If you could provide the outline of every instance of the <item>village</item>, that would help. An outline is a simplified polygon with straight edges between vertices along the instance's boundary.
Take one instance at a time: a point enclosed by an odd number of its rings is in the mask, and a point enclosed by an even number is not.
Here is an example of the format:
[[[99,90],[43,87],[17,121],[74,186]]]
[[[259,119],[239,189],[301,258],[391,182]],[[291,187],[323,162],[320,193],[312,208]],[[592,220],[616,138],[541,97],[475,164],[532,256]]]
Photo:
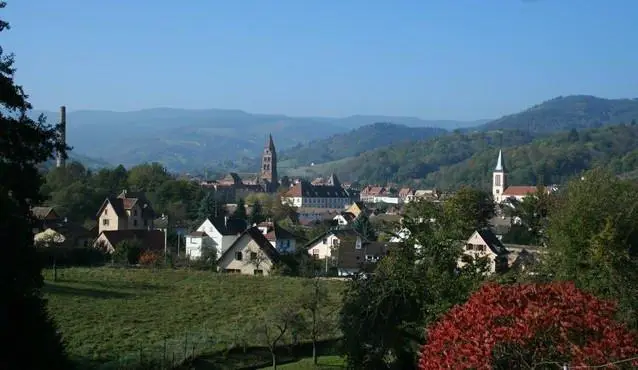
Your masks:
[[[404,243],[411,242],[418,248],[418,241],[410,240],[409,231],[402,224],[405,207],[420,202],[439,203],[454,195],[434,189],[417,189],[370,185],[355,190],[350,184],[342,184],[334,173],[325,179],[278,178],[277,155],[273,137],[269,135],[263,150],[260,173],[250,180],[244,180],[235,172],[219,180],[194,180],[224,206],[224,214],[211,214],[191,229],[170,221],[170,215],[156,214],[152,204],[143,192],[122,191],[106,198],[95,214],[95,225],[91,230],[58,215],[54,207],[46,206],[33,207],[32,212],[39,223],[33,232],[36,245],[46,247],[94,248],[111,255],[122,245],[132,241],[139,244],[140,255],[144,250],[163,260],[179,258],[194,261],[208,260],[218,272],[254,275],[269,275],[283,268],[292,257],[313,260],[315,276],[350,277],[374,271],[374,266],[385,256]],[[498,152],[492,176],[492,196],[496,210],[487,227],[474,230],[457,243],[463,248],[463,257],[458,262],[460,267],[468,256],[487,259],[491,273],[504,272],[511,268],[523,268],[534,261],[543,248],[537,245],[504,244],[502,240],[512,226],[521,221],[509,211],[521,200],[536,193],[537,186],[510,186],[502,152]],[[271,194],[278,193],[276,199],[292,211],[284,220],[255,220],[248,216],[251,210],[242,201],[252,194]],[[178,238],[169,244],[168,233],[177,233]],[[57,168],[66,166],[65,160],[58,157]],[[65,123],[65,107],[61,108],[61,120]],[[237,198],[245,209],[238,212]],[[546,187],[547,192],[555,191],[557,187]],[[139,256],[130,262],[139,263]]]

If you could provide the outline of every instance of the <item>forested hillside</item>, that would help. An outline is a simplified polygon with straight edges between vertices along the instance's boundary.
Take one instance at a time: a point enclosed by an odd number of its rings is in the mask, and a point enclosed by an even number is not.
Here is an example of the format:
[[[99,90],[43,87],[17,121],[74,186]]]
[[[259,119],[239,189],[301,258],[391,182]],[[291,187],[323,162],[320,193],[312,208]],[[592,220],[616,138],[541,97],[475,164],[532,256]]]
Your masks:
[[[312,163],[323,163],[358,155],[363,152],[390,145],[404,142],[421,140],[447,133],[444,129],[432,127],[409,127],[401,124],[385,123],[375,123],[357,128],[346,133],[336,134],[328,138],[313,141],[305,145],[299,145],[282,153],[280,157],[280,168],[310,165]]]
[[[520,131],[490,132],[479,132],[464,134],[458,132],[422,141],[403,143],[362,153],[357,156],[310,167],[301,168],[287,172],[292,175],[303,175],[307,176],[324,175],[334,172],[345,181],[379,182],[384,183],[388,181],[407,182],[425,177],[428,173],[436,171],[442,166],[456,164],[479,152],[502,145],[509,146],[521,145],[531,142],[534,136],[526,132]]]
[[[554,183],[561,183],[587,169],[603,166],[618,174],[622,174],[638,169],[638,125],[616,125],[580,131],[574,129],[544,138],[538,138],[528,145],[503,147],[503,152],[506,166],[509,171],[510,184],[531,185],[541,181],[547,184]],[[463,184],[486,187],[490,186],[492,170],[495,164],[498,148],[492,148],[479,152],[458,164],[443,167],[439,170],[428,174],[423,184],[436,185],[445,188],[453,188]]]
[[[586,169],[603,165],[618,174],[629,173],[638,169],[638,125],[624,124],[584,130],[572,130],[551,135],[536,137],[525,131],[494,131],[465,134],[457,133],[414,143],[403,144],[363,153],[358,156],[303,169],[321,175],[334,172],[346,180],[357,180],[362,183],[379,183],[394,182],[424,186],[436,186],[446,189],[457,188],[462,185],[488,187],[491,181],[491,173],[494,166],[499,148],[503,148],[506,165],[510,172],[510,184],[534,184],[542,178],[544,183],[560,183]]]
[[[536,133],[549,133],[568,130],[573,128],[580,129],[595,128],[610,124],[629,123],[638,117],[638,99],[606,99],[584,95],[572,95],[565,97],[558,97],[532,107],[519,113],[508,115],[487,123],[481,127],[486,130],[503,129],[516,129],[525,130]]]

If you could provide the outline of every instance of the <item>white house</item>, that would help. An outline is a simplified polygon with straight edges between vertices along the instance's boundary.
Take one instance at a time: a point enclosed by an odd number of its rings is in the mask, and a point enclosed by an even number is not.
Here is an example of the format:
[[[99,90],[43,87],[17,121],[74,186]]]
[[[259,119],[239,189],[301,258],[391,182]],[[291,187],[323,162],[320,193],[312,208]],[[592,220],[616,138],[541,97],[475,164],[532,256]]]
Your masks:
[[[280,255],[257,227],[251,227],[242,233],[221,256],[218,261],[219,270],[223,272],[232,273],[237,273],[249,275],[269,275],[274,265],[280,261]]]
[[[463,252],[464,256],[468,256],[476,259],[486,257],[489,261],[489,269],[491,273],[503,271],[508,267],[508,256],[509,252],[493,232],[487,229],[483,229],[481,230],[476,230],[465,243]],[[462,257],[458,264],[461,267],[466,264]]]
[[[205,254],[205,250],[210,248],[211,249],[215,248],[215,244],[212,238],[206,233],[202,231],[195,231],[190,233],[186,237],[186,243],[185,248],[186,254],[189,259],[196,259],[200,258]],[[217,249],[215,253],[219,253]],[[216,255],[219,257],[219,254]]]
[[[212,239],[212,246],[217,249],[217,256],[221,256],[237,239],[242,232],[246,230],[247,226],[246,221],[232,218],[224,216],[205,220],[196,230],[198,232],[203,232]]]
[[[349,239],[360,245],[363,241],[360,235],[355,231],[351,229],[336,229],[325,232],[306,244],[309,255],[316,259],[323,259],[331,257],[333,255],[333,251],[344,242]]]

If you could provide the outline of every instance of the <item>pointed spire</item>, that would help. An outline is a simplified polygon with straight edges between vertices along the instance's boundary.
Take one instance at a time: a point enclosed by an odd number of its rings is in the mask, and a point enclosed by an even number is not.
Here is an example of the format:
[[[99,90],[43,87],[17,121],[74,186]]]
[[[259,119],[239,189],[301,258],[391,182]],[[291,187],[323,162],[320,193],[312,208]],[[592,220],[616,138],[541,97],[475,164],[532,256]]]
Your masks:
[[[269,133],[268,138],[268,140],[266,144],[266,147],[272,150],[273,148],[274,150],[274,141],[272,137],[272,134]]]
[[[503,164],[502,154],[502,150],[499,150],[499,152],[497,162],[495,169],[495,171],[501,171],[501,172],[505,171],[505,168]]]

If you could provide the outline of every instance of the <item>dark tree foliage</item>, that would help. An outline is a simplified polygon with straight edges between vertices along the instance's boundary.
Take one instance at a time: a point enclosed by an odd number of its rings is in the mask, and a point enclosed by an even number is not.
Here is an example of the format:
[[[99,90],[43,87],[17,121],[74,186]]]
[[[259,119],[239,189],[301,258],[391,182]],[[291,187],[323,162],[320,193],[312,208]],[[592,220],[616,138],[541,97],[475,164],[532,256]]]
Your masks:
[[[225,211],[221,202],[217,200],[213,192],[207,192],[202,199],[199,206],[198,211],[198,221],[200,221],[209,218],[213,218],[225,215]]]
[[[3,291],[0,300],[0,338],[3,344],[0,348],[0,369],[68,369],[72,367],[66,355],[61,337],[47,311],[46,300],[42,297],[41,290],[43,283],[40,266],[33,243],[32,222],[30,207],[41,200],[39,190],[41,179],[36,166],[51,158],[56,151],[64,152],[67,148],[58,141],[57,126],[47,126],[42,116],[36,121],[29,119],[26,114],[31,107],[22,88],[14,83],[13,55],[3,53],[0,48],[0,103],[2,107],[0,115],[0,238],[3,244],[3,259],[6,263],[0,270],[0,285]],[[0,20],[0,31],[8,29],[8,23]],[[0,9],[5,7],[5,3],[0,1]]]
[[[248,221],[248,219],[245,202],[243,198],[238,201],[236,210],[234,211],[233,216],[234,218],[243,220]]]
[[[376,232],[367,215],[362,212],[355,220],[352,225],[353,229],[357,231],[365,240],[370,241],[374,241],[378,238]]]
[[[261,204],[259,201],[255,201],[252,205],[251,207],[250,224],[258,224],[266,220],[266,216],[265,215]]]

